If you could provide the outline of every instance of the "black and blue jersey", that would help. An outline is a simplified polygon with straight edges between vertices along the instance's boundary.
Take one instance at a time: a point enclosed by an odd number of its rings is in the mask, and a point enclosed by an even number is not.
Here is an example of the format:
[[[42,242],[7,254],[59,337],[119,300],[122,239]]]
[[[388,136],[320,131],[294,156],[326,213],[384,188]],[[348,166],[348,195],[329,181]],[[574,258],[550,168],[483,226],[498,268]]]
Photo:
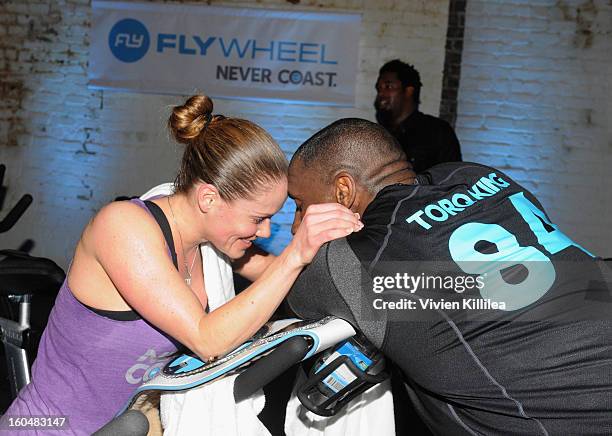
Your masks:
[[[610,272],[601,260],[563,234],[551,220],[535,196],[496,169],[472,163],[450,163],[436,166],[418,176],[416,185],[391,185],[380,191],[363,215],[364,230],[324,246],[298,279],[287,300],[297,314],[308,319],[333,314],[354,323],[365,335],[402,369],[410,397],[425,422],[437,434],[612,434],[612,295],[610,291]]]

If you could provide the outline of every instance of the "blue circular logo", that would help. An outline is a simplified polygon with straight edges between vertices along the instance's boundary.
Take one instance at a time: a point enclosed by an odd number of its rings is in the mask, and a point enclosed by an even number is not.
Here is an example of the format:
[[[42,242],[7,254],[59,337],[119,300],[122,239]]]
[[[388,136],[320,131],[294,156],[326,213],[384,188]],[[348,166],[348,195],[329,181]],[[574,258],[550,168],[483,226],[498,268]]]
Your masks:
[[[150,43],[150,39],[149,34],[145,26],[138,20],[128,18],[118,21],[111,29],[108,40],[110,49],[116,58],[123,62],[129,63],[138,61],[147,53]]]

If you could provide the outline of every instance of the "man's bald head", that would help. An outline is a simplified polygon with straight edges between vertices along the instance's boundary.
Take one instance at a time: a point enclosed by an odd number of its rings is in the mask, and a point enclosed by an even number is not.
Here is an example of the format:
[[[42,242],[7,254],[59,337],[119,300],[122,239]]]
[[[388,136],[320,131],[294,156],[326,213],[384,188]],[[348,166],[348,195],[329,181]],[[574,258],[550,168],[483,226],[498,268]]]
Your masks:
[[[374,191],[382,179],[385,167],[394,162],[401,161],[406,161],[406,156],[395,138],[381,126],[367,120],[355,118],[345,118],[334,122],[315,134],[299,147],[291,161],[292,166],[297,161],[308,168],[317,170],[326,183],[330,182],[338,172],[345,171],[351,174],[365,187]]]
[[[289,196],[295,200],[296,210],[292,231],[296,231],[307,208],[312,204],[332,202],[337,202],[362,215],[369,204],[384,187],[397,183],[413,183],[415,175],[403,151],[392,135],[379,125],[363,119],[349,118],[334,122],[308,139],[294,154],[289,167]]]

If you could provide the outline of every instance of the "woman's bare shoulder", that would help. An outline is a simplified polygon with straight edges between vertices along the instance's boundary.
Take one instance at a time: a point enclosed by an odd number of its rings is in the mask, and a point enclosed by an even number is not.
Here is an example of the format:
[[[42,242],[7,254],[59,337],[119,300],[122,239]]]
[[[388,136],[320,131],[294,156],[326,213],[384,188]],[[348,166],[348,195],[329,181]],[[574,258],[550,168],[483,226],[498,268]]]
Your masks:
[[[116,201],[104,206],[91,220],[84,231],[82,239],[85,245],[96,247],[96,252],[100,249],[107,249],[113,246],[123,246],[127,243],[150,240],[156,245],[164,242],[162,233],[154,219],[147,211],[135,203],[127,201]]]

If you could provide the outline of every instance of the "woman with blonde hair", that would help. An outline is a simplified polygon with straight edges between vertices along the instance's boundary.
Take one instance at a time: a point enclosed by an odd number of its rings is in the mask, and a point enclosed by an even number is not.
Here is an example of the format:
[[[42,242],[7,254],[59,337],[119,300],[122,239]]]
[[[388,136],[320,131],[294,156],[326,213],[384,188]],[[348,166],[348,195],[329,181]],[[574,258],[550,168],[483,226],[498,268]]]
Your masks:
[[[168,123],[174,139],[186,146],[173,193],[146,203],[138,199],[112,203],[102,208],[84,229],[67,276],[58,296],[40,345],[31,383],[21,392],[4,416],[66,416],[71,431],[77,434],[90,434],[111,419],[133,392],[135,378],[183,345],[205,360],[227,353],[253,335],[271,316],[304,266],[310,262],[322,244],[361,229],[362,225],[357,216],[339,204],[323,204],[309,208],[291,242],[277,258],[258,253],[252,244],[256,237],[270,237],[270,219],[281,207],[287,196],[287,160],[277,144],[262,128],[249,121],[212,114],[213,104],[207,96],[193,96],[183,105],[174,108]],[[255,282],[245,291],[210,313],[199,245],[211,244],[219,256],[235,260],[236,272]]]

